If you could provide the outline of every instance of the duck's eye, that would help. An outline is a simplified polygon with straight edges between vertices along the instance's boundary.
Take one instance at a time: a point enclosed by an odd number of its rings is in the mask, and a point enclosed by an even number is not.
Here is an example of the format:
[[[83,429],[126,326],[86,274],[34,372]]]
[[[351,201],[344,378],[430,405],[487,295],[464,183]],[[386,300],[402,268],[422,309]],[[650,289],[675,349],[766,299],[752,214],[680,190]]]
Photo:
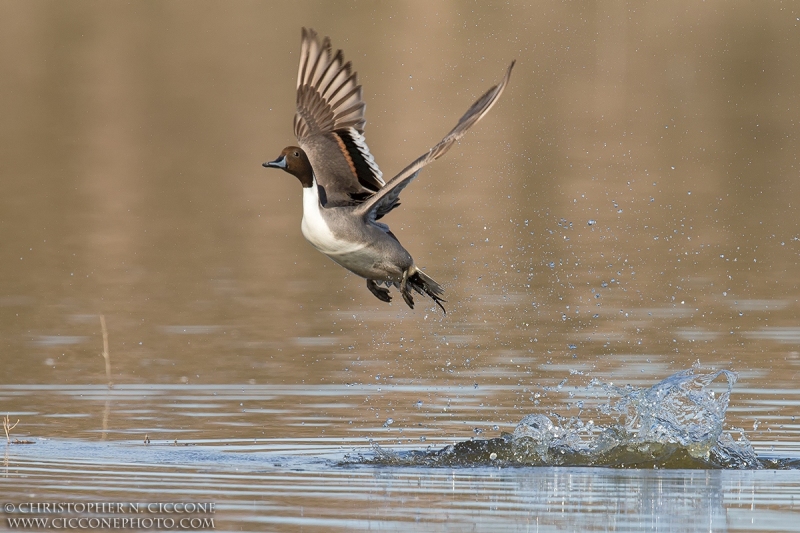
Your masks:
[[[293,155],[296,157],[299,157],[299,152],[297,151],[295,151]]]

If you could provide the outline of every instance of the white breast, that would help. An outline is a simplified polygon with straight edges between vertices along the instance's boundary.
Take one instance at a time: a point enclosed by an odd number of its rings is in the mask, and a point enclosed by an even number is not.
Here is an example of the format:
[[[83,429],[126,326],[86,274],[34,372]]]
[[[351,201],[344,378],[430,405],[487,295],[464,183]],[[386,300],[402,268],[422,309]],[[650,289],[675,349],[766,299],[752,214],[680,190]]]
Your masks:
[[[353,253],[365,248],[365,243],[356,243],[336,238],[323,217],[321,211],[323,209],[320,205],[316,180],[311,187],[303,188],[303,217],[301,225],[301,229],[304,236],[313,246],[326,255],[336,255]]]

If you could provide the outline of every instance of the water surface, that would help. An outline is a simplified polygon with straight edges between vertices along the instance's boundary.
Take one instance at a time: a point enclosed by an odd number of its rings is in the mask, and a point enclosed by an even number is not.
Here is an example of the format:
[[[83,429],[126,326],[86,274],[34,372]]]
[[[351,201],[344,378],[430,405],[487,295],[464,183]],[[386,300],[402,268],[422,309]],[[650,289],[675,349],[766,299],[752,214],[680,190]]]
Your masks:
[[[19,422],[10,437],[35,442],[6,447],[0,500],[216,500],[220,530],[646,530],[797,531],[798,383],[800,368],[800,191],[796,156],[800,85],[798,15],[791,5],[710,1],[631,7],[616,3],[510,5],[317,3],[2,3],[0,18],[0,412]],[[292,177],[260,167],[290,143],[301,26],[327,34],[357,69],[368,104],[366,138],[385,176],[391,176],[439,140],[475,100],[517,59],[511,85],[486,119],[402,193],[402,207],[384,219],[423,269],[446,287],[447,316],[419,297],[417,310],[377,301],[360,281],[312,249],[301,236],[301,188]],[[404,457],[461,443],[502,438],[530,414],[605,427],[614,422],[591,411],[604,400],[591,383],[645,389],[687,369],[737,372],[723,426],[736,440],[743,434],[766,469],[696,469],[459,465],[433,467],[375,463],[376,448]],[[112,388],[107,386],[100,315],[106,319]]]

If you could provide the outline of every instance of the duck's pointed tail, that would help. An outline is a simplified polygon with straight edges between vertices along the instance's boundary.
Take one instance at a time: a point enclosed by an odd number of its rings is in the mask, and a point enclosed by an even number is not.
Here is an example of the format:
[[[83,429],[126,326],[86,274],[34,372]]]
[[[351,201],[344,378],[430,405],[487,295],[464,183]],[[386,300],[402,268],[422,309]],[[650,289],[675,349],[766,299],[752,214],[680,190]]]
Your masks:
[[[429,276],[415,267],[412,267],[414,273],[408,276],[406,284],[420,294],[429,296],[442,310],[446,315],[446,311],[442,303],[447,301],[442,298],[444,292],[444,288]],[[413,298],[408,290],[402,291],[405,302],[413,309]]]

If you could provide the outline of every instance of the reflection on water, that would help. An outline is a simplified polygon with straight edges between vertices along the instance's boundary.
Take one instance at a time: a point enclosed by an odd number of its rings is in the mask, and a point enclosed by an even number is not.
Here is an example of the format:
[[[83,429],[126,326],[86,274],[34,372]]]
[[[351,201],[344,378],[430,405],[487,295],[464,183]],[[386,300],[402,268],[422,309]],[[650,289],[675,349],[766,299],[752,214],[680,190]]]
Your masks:
[[[250,530],[293,531],[300,527],[315,531],[378,529],[394,531],[460,530],[473,523],[481,530],[506,531],[537,525],[545,531],[561,528],[584,530],[600,526],[613,530],[688,530],[750,527],[738,515],[755,504],[764,519],[789,519],[785,471],[772,474],[731,472],[624,471],[578,468],[524,470],[479,468],[457,471],[438,469],[398,469],[367,467],[332,469],[325,463],[266,455],[253,445],[250,450],[229,452],[225,446],[210,444],[194,448],[102,446],[63,441],[38,446],[49,454],[63,459],[53,461],[43,457],[12,457],[5,471],[15,476],[24,476],[30,492],[45,501],[75,478],[85,482],[71,487],[67,501],[81,501],[100,490],[111,501],[216,501],[216,530]],[[753,497],[767,490],[774,504]],[[136,465],[121,457],[135,457]]]
[[[34,444],[6,446],[0,476],[0,499],[7,502],[42,501],[163,501],[215,502],[215,530],[325,531],[370,529],[397,531],[463,530],[508,531],[537,527],[541,531],[603,529],[616,530],[774,530],[793,523],[797,493],[797,470],[776,470],[800,467],[797,439],[783,457],[793,456],[795,461],[771,462],[762,445],[758,456],[768,469],[676,470],[651,466],[698,467],[689,457],[672,457],[673,464],[654,465],[652,456],[644,469],[586,468],[559,459],[560,467],[529,467],[501,455],[513,449],[534,458],[543,440],[537,440],[529,414],[512,433],[489,440],[461,438],[454,447],[437,433],[473,433],[458,428],[498,416],[480,407],[508,391],[501,388],[433,388],[429,385],[383,386],[189,386],[122,386],[110,390],[104,387],[0,386],[0,400],[17,412],[27,405],[18,434],[60,433],[74,438],[33,438]],[[625,388],[614,403],[609,404],[609,386],[582,387],[584,395],[565,384],[555,388],[564,401],[551,405],[560,413],[570,412],[570,401],[584,401],[584,416],[595,407],[620,412],[632,404],[664,422],[676,412],[716,417],[726,401],[727,385],[713,380],[714,374],[683,372],[648,388]],[[436,407],[441,416],[432,416],[426,402],[416,402],[409,417],[395,413],[393,422],[373,417],[373,398],[417,397],[432,391],[447,399]],[[566,434],[587,435],[555,412],[547,436],[547,453],[554,454],[577,443]],[[69,418],[36,411],[54,396],[61,413],[72,413]],[[795,410],[800,403],[796,390],[779,392]],[[626,428],[643,427],[644,411],[627,419]],[[114,442],[98,443],[101,423]],[[436,453],[460,460],[433,462]],[[645,454],[631,449],[625,461]],[[683,428],[690,428],[697,419],[687,416]],[[742,449],[743,443],[726,442],[730,449]],[[501,423],[482,432],[498,434]],[[101,419],[99,411],[110,406],[110,413]],[[653,404],[654,396],[673,399]],[[587,457],[573,454],[576,464]],[[556,436],[555,426],[566,430]],[[737,388],[729,400],[736,402]]]
[[[319,531],[364,529],[429,531],[432,527],[457,530],[471,524],[480,530],[502,531],[537,525],[541,530],[588,529],[599,523],[612,530],[717,530],[723,528],[773,531],[776,524],[791,524],[797,492],[798,428],[791,414],[800,406],[797,390],[754,391],[734,389],[728,399],[728,373],[681,372],[654,385],[615,387],[589,380],[580,386],[569,385],[577,374],[549,386],[526,391],[532,400],[524,407],[498,407],[506,397],[518,398],[519,386],[438,386],[431,384],[249,385],[94,385],[0,385],[0,402],[22,420],[11,435],[32,440],[35,444],[6,446],[0,477],[0,500],[18,502],[30,500],[86,501],[100,497],[105,501],[215,501],[216,529],[294,531],[299,527]],[[664,447],[642,433],[691,438],[717,433],[726,404],[761,407],[786,440],[777,452],[762,440],[754,444],[762,470],[666,470],[661,467],[721,466],[719,449],[744,451],[745,443],[720,438],[707,457],[697,460],[698,452],[692,445]],[[627,438],[628,450],[619,449],[594,464],[641,463],[642,470],[577,467],[593,462],[585,450],[612,426],[600,417],[604,412],[620,423],[615,438]],[[548,455],[561,467],[523,467],[523,463],[542,464]],[[536,435],[533,420],[550,420],[549,429]],[[596,414],[594,431],[578,420]],[[555,457],[571,445],[577,451],[566,459]],[[548,415],[522,415],[539,407]],[[654,453],[671,454],[659,464]],[[528,454],[522,462],[510,454]]]
[[[590,391],[593,379],[635,395],[687,368],[729,369],[740,375],[725,416],[726,428],[742,428],[764,466],[794,466],[776,460],[797,458],[800,361],[800,231],[797,144],[800,33],[791,6],[711,0],[635,6],[615,2],[478,5],[439,3],[434,11],[411,4],[291,3],[2,3],[0,15],[0,410],[21,421],[13,433],[38,444],[7,447],[3,498],[28,494],[57,498],[220,495],[229,529],[448,529],[669,529],[665,515],[681,529],[787,529],[797,492],[796,471],[674,471],[478,467],[450,470],[363,465],[333,468],[347,454],[372,454],[368,439],[394,454],[504,438],[528,415],[527,430],[568,428],[605,401]],[[314,27],[352,60],[368,102],[366,138],[385,175],[391,175],[429,147],[513,58],[516,73],[501,102],[461,143],[417,178],[387,220],[418,262],[448,290],[448,314],[378,302],[356,279],[314,251],[300,234],[301,195],[296,180],[266,173],[260,163],[294,140],[291,129],[300,26]],[[113,390],[107,384],[101,315],[105,317]],[[613,425],[612,411],[593,417],[595,428]]]
[[[461,470],[373,467],[333,468],[326,462],[265,453],[265,446],[243,445],[234,448],[211,442],[194,447],[89,444],[70,441],[52,441],[25,448],[25,453],[7,457],[6,478],[24,479],[31,496],[46,501],[58,494],[62,501],[82,501],[99,491],[110,501],[215,501],[217,530],[292,531],[301,528],[317,531],[374,529],[396,531],[462,530],[471,523],[480,530],[509,531],[538,525],[544,532],[564,528],[583,530],[599,527],[614,530],[719,530],[725,527],[762,530],[741,519],[745,511],[756,507],[764,520],[790,520],[791,504],[786,472],[741,472],[631,471],[579,468],[502,469],[480,468]],[[767,495],[774,500],[767,502],[761,499]],[[68,494],[59,491],[69,485]]]

